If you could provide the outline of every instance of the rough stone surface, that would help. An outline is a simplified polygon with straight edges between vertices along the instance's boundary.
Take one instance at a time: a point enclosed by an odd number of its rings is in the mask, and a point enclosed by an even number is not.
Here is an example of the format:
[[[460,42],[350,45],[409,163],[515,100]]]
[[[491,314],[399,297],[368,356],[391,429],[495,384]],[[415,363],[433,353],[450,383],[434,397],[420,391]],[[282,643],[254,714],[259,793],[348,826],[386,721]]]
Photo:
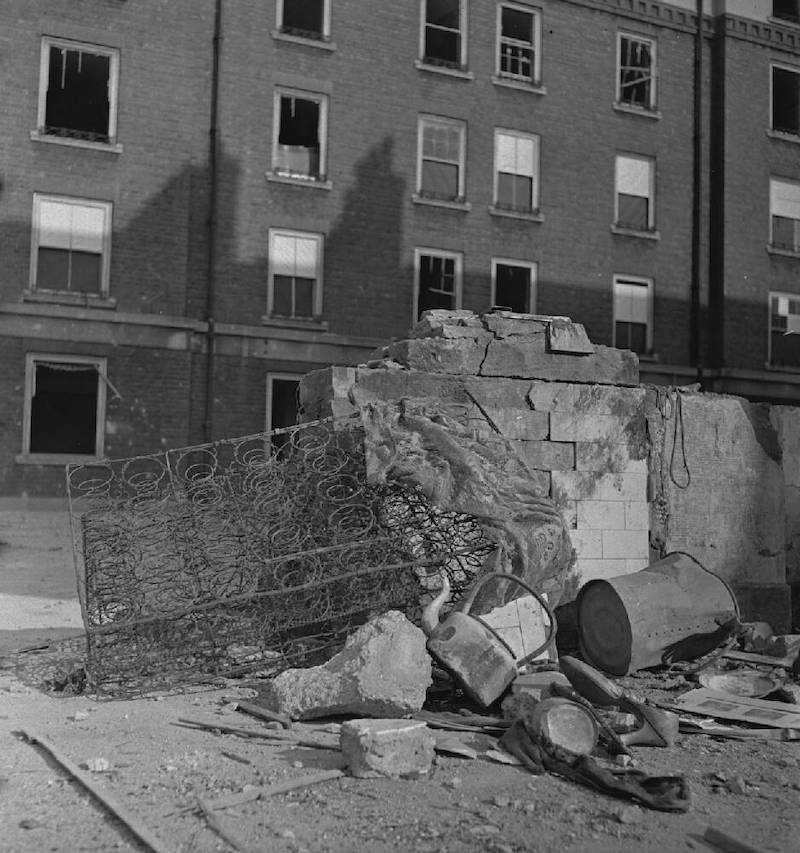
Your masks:
[[[404,340],[390,344],[387,349],[387,357],[406,368],[434,373],[461,374],[478,374],[484,357],[484,350],[491,340],[491,335],[485,334],[483,345],[475,345],[482,342],[467,338],[425,338]]]
[[[590,341],[583,325],[559,318],[553,318],[548,325],[548,341],[549,351],[555,353],[568,353],[578,355],[584,355],[593,354],[595,350],[594,346]]]
[[[295,719],[312,719],[331,715],[348,714],[376,717],[399,717],[420,710],[431,681],[431,663],[425,647],[425,634],[398,611],[390,611],[365,624],[349,637],[343,649],[325,664],[311,668],[286,670],[268,683],[263,699],[274,710]]]
[[[425,775],[430,771],[435,754],[435,738],[423,721],[395,719],[357,720],[347,722],[342,725],[340,736],[340,747],[350,773],[357,778],[396,777],[415,777]]]

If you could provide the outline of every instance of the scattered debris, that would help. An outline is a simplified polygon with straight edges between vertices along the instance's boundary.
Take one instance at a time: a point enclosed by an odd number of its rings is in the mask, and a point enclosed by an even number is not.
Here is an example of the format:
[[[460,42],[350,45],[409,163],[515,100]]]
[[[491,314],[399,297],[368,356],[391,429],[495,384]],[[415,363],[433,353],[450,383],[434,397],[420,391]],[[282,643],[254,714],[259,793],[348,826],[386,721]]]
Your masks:
[[[517,757],[506,751],[501,749],[489,749],[484,754],[488,759],[497,763],[504,764],[511,766],[520,766],[522,763]]]
[[[553,745],[564,749],[576,755],[587,755],[592,752],[598,741],[599,728],[594,716],[581,705],[564,698],[550,698],[543,700],[536,705],[532,712],[521,717],[527,731],[536,739],[545,739]]]
[[[109,772],[112,768],[111,763],[103,757],[95,757],[88,759],[85,763],[87,768],[90,772],[97,773]]]
[[[341,731],[341,751],[351,774],[357,778],[390,777],[419,777],[429,773],[435,754],[435,739],[424,722],[415,720],[387,720],[355,720],[343,724]]]
[[[687,711],[701,715],[776,728],[800,729],[800,712],[793,705],[746,697],[741,697],[703,687],[688,692],[679,697],[675,703],[681,711]]]
[[[705,672],[699,675],[698,680],[700,684],[717,692],[725,692],[735,696],[759,698],[763,697],[780,687],[781,682],[777,679],[749,669],[738,669],[724,672]]]
[[[761,853],[758,849],[747,844],[721,831],[709,826],[705,831],[703,836],[704,840],[715,846],[726,853]]]
[[[261,705],[246,701],[239,700],[233,703],[233,710],[238,710],[255,717],[265,720],[279,723],[284,729],[288,730],[292,728],[292,722],[290,718],[284,715],[275,712]]]
[[[44,680],[44,685],[45,689],[54,692],[70,695],[80,695],[86,690],[87,684],[87,673],[83,666],[78,665],[65,669],[61,668],[56,671],[53,676]]]
[[[266,729],[253,729],[231,726],[215,722],[206,722],[180,717],[176,723],[185,727],[221,733],[227,733],[246,738],[262,738],[292,746],[299,746],[317,749],[338,750],[339,747],[319,741],[290,737],[278,734],[274,730]]]
[[[208,827],[230,846],[240,853],[246,853],[247,847],[221,825],[217,817],[200,796],[196,796],[196,800],[197,806],[204,818]]]
[[[475,759],[479,756],[477,751],[454,737],[446,735],[444,736],[435,736],[435,750],[437,754],[441,754],[454,756],[466,759]]]

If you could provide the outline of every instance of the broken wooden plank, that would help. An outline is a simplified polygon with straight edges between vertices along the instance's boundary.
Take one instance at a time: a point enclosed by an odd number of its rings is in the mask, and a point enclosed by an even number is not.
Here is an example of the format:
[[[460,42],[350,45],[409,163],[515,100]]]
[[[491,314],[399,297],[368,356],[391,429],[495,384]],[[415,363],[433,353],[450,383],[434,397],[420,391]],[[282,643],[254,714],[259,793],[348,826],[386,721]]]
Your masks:
[[[339,746],[312,740],[286,736],[267,729],[250,729],[227,725],[213,721],[208,722],[179,717],[177,724],[190,728],[209,731],[218,731],[222,733],[234,734],[242,737],[261,738],[290,746],[298,746],[310,748],[339,751]]]
[[[206,822],[207,826],[229,845],[235,849],[238,853],[247,853],[247,849],[236,837],[232,835],[221,825],[212,811],[201,797],[195,796],[196,802]]]
[[[710,843],[727,853],[761,853],[758,849],[712,827],[708,827],[705,831],[703,838]]]
[[[682,695],[673,703],[681,711],[686,711],[709,717],[734,720],[751,724],[782,729],[800,729],[800,713],[795,705],[739,696],[705,688],[698,688]]]
[[[726,659],[762,665],[767,665],[775,667],[787,668],[791,667],[797,657],[796,653],[791,654],[780,658],[771,656],[766,654],[729,650],[723,652],[721,656]]]
[[[247,701],[235,701],[234,708],[252,716],[269,721],[280,723],[283,728],[287,730],[292,728],[292,720],[286,716],[273,711],[263,706]]]
[[[131,834],[155,853],[172,853],[174,846],[164,846],[160,840],[110,794],[96,786],[90,776],[69,759],[61,753],[60,749],[46,738],[29,730],[22,730],[21,733],[30,743],[39,745],[43,749],[73,778],[83,786],[102,806],[122,823]]]

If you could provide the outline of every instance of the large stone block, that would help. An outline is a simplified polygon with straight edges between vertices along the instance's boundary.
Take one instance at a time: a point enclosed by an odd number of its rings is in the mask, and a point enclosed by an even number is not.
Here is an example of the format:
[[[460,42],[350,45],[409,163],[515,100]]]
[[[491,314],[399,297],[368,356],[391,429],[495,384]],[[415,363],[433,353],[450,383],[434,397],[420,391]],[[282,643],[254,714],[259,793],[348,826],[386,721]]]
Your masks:
[[[617,474],[634,473],[647,474],[647,461],[645,448],[639,444],[632,446],[627,442],[623,443],[612,440],[602,441],[575,441],[575,469],[579,471]]]
[[[647,475],[638,473],[620,474],[603,474],[577,471],[573,472],[553,472],[552,479],[554,498],[557,492],[563,492],[565,498],[581,500],[615,501],[634,500],[645,500],[647,492]]]
[[[478,375],[485,353],[485,347],[477,344],[474,340],[462,338],[423,338],[394,342],[387,347],[387,357],[407,368],[431,373],[464,374]]]
[[[594,354],[595,348],[590,341],[583,325],[563,318],[553,318],[548,324],[548,348],[551,353],[566,353],[578,355]]]
[[[573,470],[575,466],[575,445],[571,443],[537,440],[532,441],[526,440],[514,442],[516,450],[528,466],[534,470],[555,471]]]
[[[781,465],[786,485],[800,487],[800,408],[776,405],[770,408],[770,419],[777,432],[778,439],[782,452]]]
[[[296,719],[309,719],[342,714],[378,717],[399,717],[420,710],[431,681],[431,663],[426,648],[426,636],[399,611],[390,611],[365,624],[347,639],[344,649],[325,664],[311,668],[286,670],[267,684],[264,700],[273,710]]]
[[[533,347],[540,351],[544,352],[547,345],[548,322],[525,315],[518,315],[508,312],[493,312],[482,317],[486,329],[496,338],[516,338],[515,343]]]
[[[540,440],[548,437],[550,427],[549,414],[545,412],[536,412],[526,408],[496,407],[484,407],[482,412],[478,409],[472,419],[472,424],[480,434],[499,435],[507,439],[532,440]]]
[[[348,721],[342,725],[340,733],[340,747],[350,773],[357,778],[398,777],[416,777],[424,775],[430,771],[435,754],[435,738],[424,722],[415,720],[382,719]]]
[[[484,325],[480,317],[467,310],[460,309],[451,311],[443,310],[430,310],[423,313],[421,318],[410,331],[409,338],[444,337],[449,338],[488,338]]]
[[[309,372],[301,379],[299,389],[299,401],[308,419],[316,419],[329,416],[331,412],[331,404],[332,400],[347,401],[349,392],[355,382],[356,372],[354,368],[333,366],[328,368]]]

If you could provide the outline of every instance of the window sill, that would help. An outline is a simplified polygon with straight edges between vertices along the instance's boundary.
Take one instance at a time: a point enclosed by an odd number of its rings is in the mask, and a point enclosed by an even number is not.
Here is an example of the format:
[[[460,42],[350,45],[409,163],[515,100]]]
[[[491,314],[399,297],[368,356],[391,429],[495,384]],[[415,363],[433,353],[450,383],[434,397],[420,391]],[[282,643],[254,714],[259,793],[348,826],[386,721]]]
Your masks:
[[[617,102],[613,102],[612,107],[615,111],[630,115],[633,115],[652,120],[658,120],[662,118],[660,111],[654,108],[650,108],[638,107]]]
[[[30,137],[31,141],[94,150],[117,154],[123,154],[123,145],[120,143],[102,143],[43,134],[38,131],[30,131]]]
[[[430,64],[418,59],[414,64],[418,70],[439,74],[465,80],[474,80],[474,75],[472,72],[455,68]]]
[[[285,33],[279,30],[273,30],[271,34],[274,40],[283,41],[288,43],[299,44],[304,46],[316,48],[327,51],[335,51],[337,48],[336,44],[328,40],[326,36],[318,39],[313,37],[307,37]]]
[[[412,195],[412,200],[414,204],[422,205],[462,211],[467,211],[471,210],[471,206],[469,202],[451,201],[442,199],[430,198],[416,193]]]
[[[780,140],[794,144],[800,144],[800,133],[797,134],[785,131],[780,131],[769,128],[766,131],[767,137],[774,139]]]
[[[273,315],[265,315],[261,317],[261,324],[265,326],[327,332],[329,328],[328,322],[316,319],[303,319]]]
[[[48,453],[20,453],[15,456],[15,463],[23,465],[36,465],[40,466],[45,465],[58,466],[62,467],[68,464],[75,464],[98,463],[103,461],[103,457],[85,454],[72,454],[66,453],[62,454]]]
[[[527,92],[531,94],[543,95],[547,94],[547,89],[539,83],[532,81],[527,81],[510,77],[506,77],[499,75],[493,75],[491,79],[492,83],[496,86]]]
[[[544,222],[544,217],[539,210],[524,211],[509,209],[490,205],[488,208],[490,215],[499,217],[540,223]]]
[[[293,176],[278,174],[274,172],[266,172],[266,179],[271,182],[323,190],[332,190],[332,182],[328,180],[319,180],[297,176]]]
[[[660,233],[656,230],[642,230],[622,227],[612,224],[610,228],[611,232],[616,235],[621,236],[637,238],[653,241],[660,241]]]
[[[42,290],[23,290],[22,295],[22,302],[45,303],[51,303],[108,309],[112,310],[116,308],[116,299],[96,294]]]
[[[800,259],[800,251],[798,251],[776,247],[768,244],[766,248],[768,254],[781,257]]]

